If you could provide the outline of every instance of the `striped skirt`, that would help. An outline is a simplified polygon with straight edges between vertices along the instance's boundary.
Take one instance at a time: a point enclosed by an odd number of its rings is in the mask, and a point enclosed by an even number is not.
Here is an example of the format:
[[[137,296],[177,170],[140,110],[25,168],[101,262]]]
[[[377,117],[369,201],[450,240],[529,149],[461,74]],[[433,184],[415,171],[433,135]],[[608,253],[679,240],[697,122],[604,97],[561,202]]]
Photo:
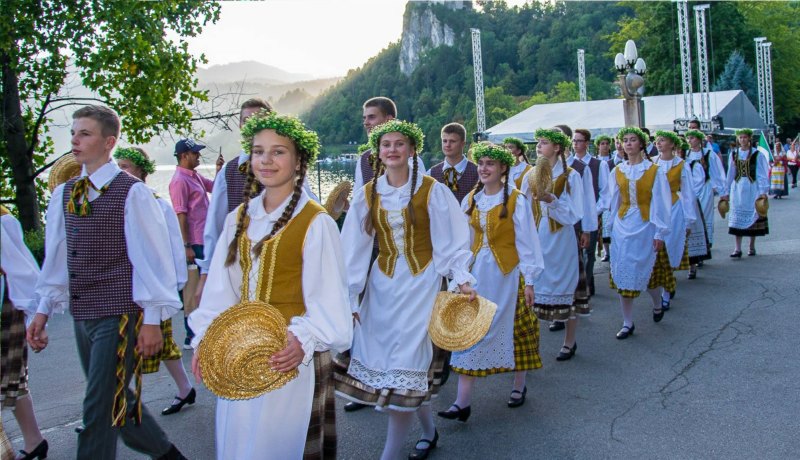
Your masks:
[[[315,374],[315,385],[310,419],[304,452],[304,459],[309,460],[336,459],[337,442],[333,372],[333,366],[330,352],[315,352],[313,362]]]
[[[454,371],[460,374],[471,376],[481,377],[508,372],[534,370],[542,367],[539,351],[539,322],[532,309],[525,304],[524,289],[524,278],[520,276],[516,309],[515,310],[513,338],[514,348],[514,369],[500,368],[473,370],[451,367]]]
[[[163,347],[157,354],[151,357],[143,359],[142,374],[154,373],[158,372],[161,361],[177,360],[182,358],[182,354],[180,349],[174,340],[173,333],[172,322],[170,318],[160,323],[163,341]]]
[[[25,316],[24,312],[14,309],[9,301],[3,304],[0,316],[0,401],[3,407],[14,407],[17,398],[28,394],[28,352],[26,344],[26,337]]]

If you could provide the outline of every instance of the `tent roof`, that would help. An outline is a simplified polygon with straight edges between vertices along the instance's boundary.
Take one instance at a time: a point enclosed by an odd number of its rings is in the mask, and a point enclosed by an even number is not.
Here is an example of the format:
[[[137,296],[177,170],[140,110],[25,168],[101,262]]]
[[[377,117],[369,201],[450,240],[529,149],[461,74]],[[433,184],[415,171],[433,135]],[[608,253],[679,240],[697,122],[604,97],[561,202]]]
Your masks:
[[[526,142],[534,142],[533,134],[536,128],[553,126],[557,124],[566,124],[574,129],[580,127],[590,130],[594,136],[602,134],[614,135],[624,126],[623,99],[607,99],[607,100],[545,104],[535,105],[488,129],[487,133],[491,141],[498,142],[509,136],[517,137]],[[742,90],[738,90],[710,92],[711,116],[721,116],[725,127],[748,127],[758,130],[766,128],[757,111]],[[648,96],[643,98],[645,110],[645,125],[652,133],[656,130],[672,130],[674,120],[683,117],[683,94],[676,95]],[[695,108],[700,108],[700,93],[694,93],[693,102]]]

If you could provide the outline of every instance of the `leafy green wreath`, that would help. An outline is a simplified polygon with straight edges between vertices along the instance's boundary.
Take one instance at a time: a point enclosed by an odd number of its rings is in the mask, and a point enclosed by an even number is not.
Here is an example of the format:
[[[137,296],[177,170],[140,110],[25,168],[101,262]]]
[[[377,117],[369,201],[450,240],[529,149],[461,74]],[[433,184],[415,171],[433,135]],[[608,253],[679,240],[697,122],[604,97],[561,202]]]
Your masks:
[[[280,115],[275,112],[270,112],[263,110],[250,117],[242,128],[241,133],[243,138],[241,144],[245,152],[250,153],[255,135],[262,130],[273,130],[279,135],[291,139],[295,144],[299,151],[307,153],[309,156],[308,163],[313,162],[319,154],[321,147],[317,133],[313,131],[306,129],[305,125],[296,117],[285,115]]]
[[[551,142],[555,144],[563,146],[565,152],[570,148],[571,144],[570,139],[562,132],[557,130],[551,129],[540,128],[535,131],[534,136],[537,139],[547,139]]]
[[[621,141],[626,134],[634,134],[640,139],[642,150],[646,147],[648,143],[648,138],[642,130],[637,127],[631,126],[620,129],[617,135],[617,139]]]
[[[414,145],[417,153],[421,153],[424,145],[424,135],[421,129],[414,123],[396,119],[392,119],[373,128],[369,135],[369,144],[373,152],[376,153],[380,151],[380,140],[383,135],[394,132],[398,132],[409,138]]]
[[[514,156],[509,150],[502,146],[488,142],[480,142],[472,145],[470,152],[472,160],[477,163],[480,158],[489,158],[500,162],[509,167],[513,166],[515,162]]]
[[[527,147],[520,139],[513,137],[508,137],[504,139],[503,140],[503,144],[512,144],[518,148],[523,154],[527,152]]]
[[[657,130],[655,134],[656,138],[658,137],[662,137],[670,140],[675,148],[679,147],[681,144],[681,140],[675,132],[664,130]]]
[[[156,162],[145,157],[138,149],[130,147],[118,148],[113,155],[116,160],[126,159],[130,161],[147,175],[152,174],[156,171],[155,163]]]
[[[693,129],[689,129],[685,134],[686,138],[690,136],[702,140],[706,137],[705,136],[701,131]]]
[[[599,144],[603,141],[605,141],[609,142],[609,146],[613,146],[613,140],[610,136],[606,135],[600,135],[595,139],[594,144],[596,148],[599,148]]]

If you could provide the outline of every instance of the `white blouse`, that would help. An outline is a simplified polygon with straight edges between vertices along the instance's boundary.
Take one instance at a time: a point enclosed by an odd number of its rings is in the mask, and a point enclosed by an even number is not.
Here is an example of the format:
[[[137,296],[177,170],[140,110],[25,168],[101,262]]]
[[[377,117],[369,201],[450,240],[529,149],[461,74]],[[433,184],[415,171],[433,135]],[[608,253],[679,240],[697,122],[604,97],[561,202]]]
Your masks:
[[[302,345],[305,355],[303,363],[308,365],[315,351],[343,351],[349,349],[352,339],[352,318],[347,304],[346,283],[342,252],[336,224],[327,214],[320,214],[313,219],[307,231],[303,246],[303,259],[302,282],[305,314],[291,318],[288,330],[296,336]],[[196,334],[191,346],[197,348],[211,322],[224,311],[241,301],[242,271],[238,261],[227,267],[225,263],[229,245],[236,233],[237,215],[235,211],[226,217],[221,236],[212,258],[200,305],[189,317],[189,325]],[[290,201],[291,195],[273,211],[268,213],[263,207],[263,196],[266,191],[256,197],[252,198],[248,207],[250,223],[246,233],[254,244],[270,232]],[[254,258],[249,276],[250,298],[255,299],[260,259]],[[310,198],[304,190],[292,216],[298,215]]]
[[[125,237],[128,256],[133,267],[132,292],[133,301],[144,309],[144,324],[156,325],[174,315],[182,306],[178,296],[175,270],[163,270],[174,265],[167,224],[162,211],[152,192],[145,184],[140,182],[133,185],[126,198],[124,216]],[[54,312],[64,312],[69,305],[66,228],[63,202],[64,184],[54,189],[46,215],[45,261],[35,292],[41,297],[37,312],[49,316]],[[89,176],[91,183],[98,189],[105,185],[122,172],[114,162],[110,161]],[[89,191],[89,202],[94,200],[101,195],[90,186]],[[84,166],[80,177],[84,177],[88,174]]]
[[[38,303],[35,290],[40,271],[38,264],[24,242],[22,229],[20,223],[11,214],[0,216],[0,267],[5,272],[8,289],[8,295],[12,305],[17,309],[25,312],[26,317],[31,317],[35,312]]]
[[[688,163],[679,157],[675,156],[672,160],[667,161],[656,157],[653,161],[664,170],[665,174],[678,164],[683,163],[681,174],[681,181],[679,195],[679,199],[685,220],[685,228],[689,229],[698,217],[695,211],[695,203],[696,197],[694,190],[691,176],[692,172],[689,167]],[[671,229],[674,231],[678,231],[682,229]]]
[[[663,241],[670,231],[671,201],[671,195],[666,175],[663,169],[659,168],[653,186],[649,220],[656,228],[654,239]],[[632,165],[628,162],[622,163],[616,167],[627,177],[629,184],[630,206],[627,212],[626,216],[630,215],[635,212],[639,213],[636,189],[636,182],[652,164],[649,160],[644,160],[636,165]],[[610,205],[610,210],[613,214],[617,214],[621,203],[619,185],[615,179],[609,181]]]
[[[454,279],[457,284],[474,283],[474,279],[469,272],[469,266],[472,256],[469,250],[469,231],[465,216],[451,191],[444,185],[438,182],[433,182],[428,204],[431,238],[433,245],[433,262],[436,270],[441,276]],[[344,256],[347,269],[350,299],[350,304],[353,312],[359,312],[359,295],[364,289],[367,279],[371,258],[366,256],[372,252],[374,236],[364,232],[363,223],[369,213],[363,186],[356,191],[341,233],[342,245],[349,247]],[[411,197],[410,180],[398,188],[388,184],[387,178],[384,174],[377,180],[377,192],[380,196],[381,207],[391,213],[404,210]],[[420,171],[416,180],[417,190],[421,186],[423,176]]]

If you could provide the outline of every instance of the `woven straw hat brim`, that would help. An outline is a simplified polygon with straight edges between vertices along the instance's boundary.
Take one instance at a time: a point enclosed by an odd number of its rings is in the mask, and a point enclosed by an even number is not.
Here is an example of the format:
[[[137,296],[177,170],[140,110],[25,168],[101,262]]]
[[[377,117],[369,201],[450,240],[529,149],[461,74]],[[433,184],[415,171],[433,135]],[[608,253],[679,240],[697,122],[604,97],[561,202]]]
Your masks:
[[[221,314],[211,323],[197,350],[204,381],[209,390],[220,398],[234,400],[251,399],[282,387],[298,375],[298,369],[285,373],[272,370],[270,360],[273,355],[286,347],[287,342],[286,321],[277,309],[263,302],[243,302],[233,306]]]
[[[334,220],[337,220],[341,215],[344,209],[345,200],[349,195],[352,189],[352,183],[348,181],[343,181],[338,184],[328,196],[324,205],[327,212]]]
[[[51,167],[48,179],[48,189],[52,192],[55,188],[71,179],[71,178],[79,176],[81,172],[81,166],[75,159],[73,153],[67,153],[58,159]]]
[[[767,217],[769,208],[769,202],[767,198],[758,198],[755,203],[755,209],[759,216],[763,217]]]
[[[720,216],[724,219],[731,208],[727,200],[721,200],[718,204],[718,209]]]
[[[429,334],[433,342],[440,348],[450,351],[463,351],[475,345],[487,334],[497,308],[496,304],[480,296],[474,302],[469,302],[467,295],[440,292],[437,296],[429,325]]]

